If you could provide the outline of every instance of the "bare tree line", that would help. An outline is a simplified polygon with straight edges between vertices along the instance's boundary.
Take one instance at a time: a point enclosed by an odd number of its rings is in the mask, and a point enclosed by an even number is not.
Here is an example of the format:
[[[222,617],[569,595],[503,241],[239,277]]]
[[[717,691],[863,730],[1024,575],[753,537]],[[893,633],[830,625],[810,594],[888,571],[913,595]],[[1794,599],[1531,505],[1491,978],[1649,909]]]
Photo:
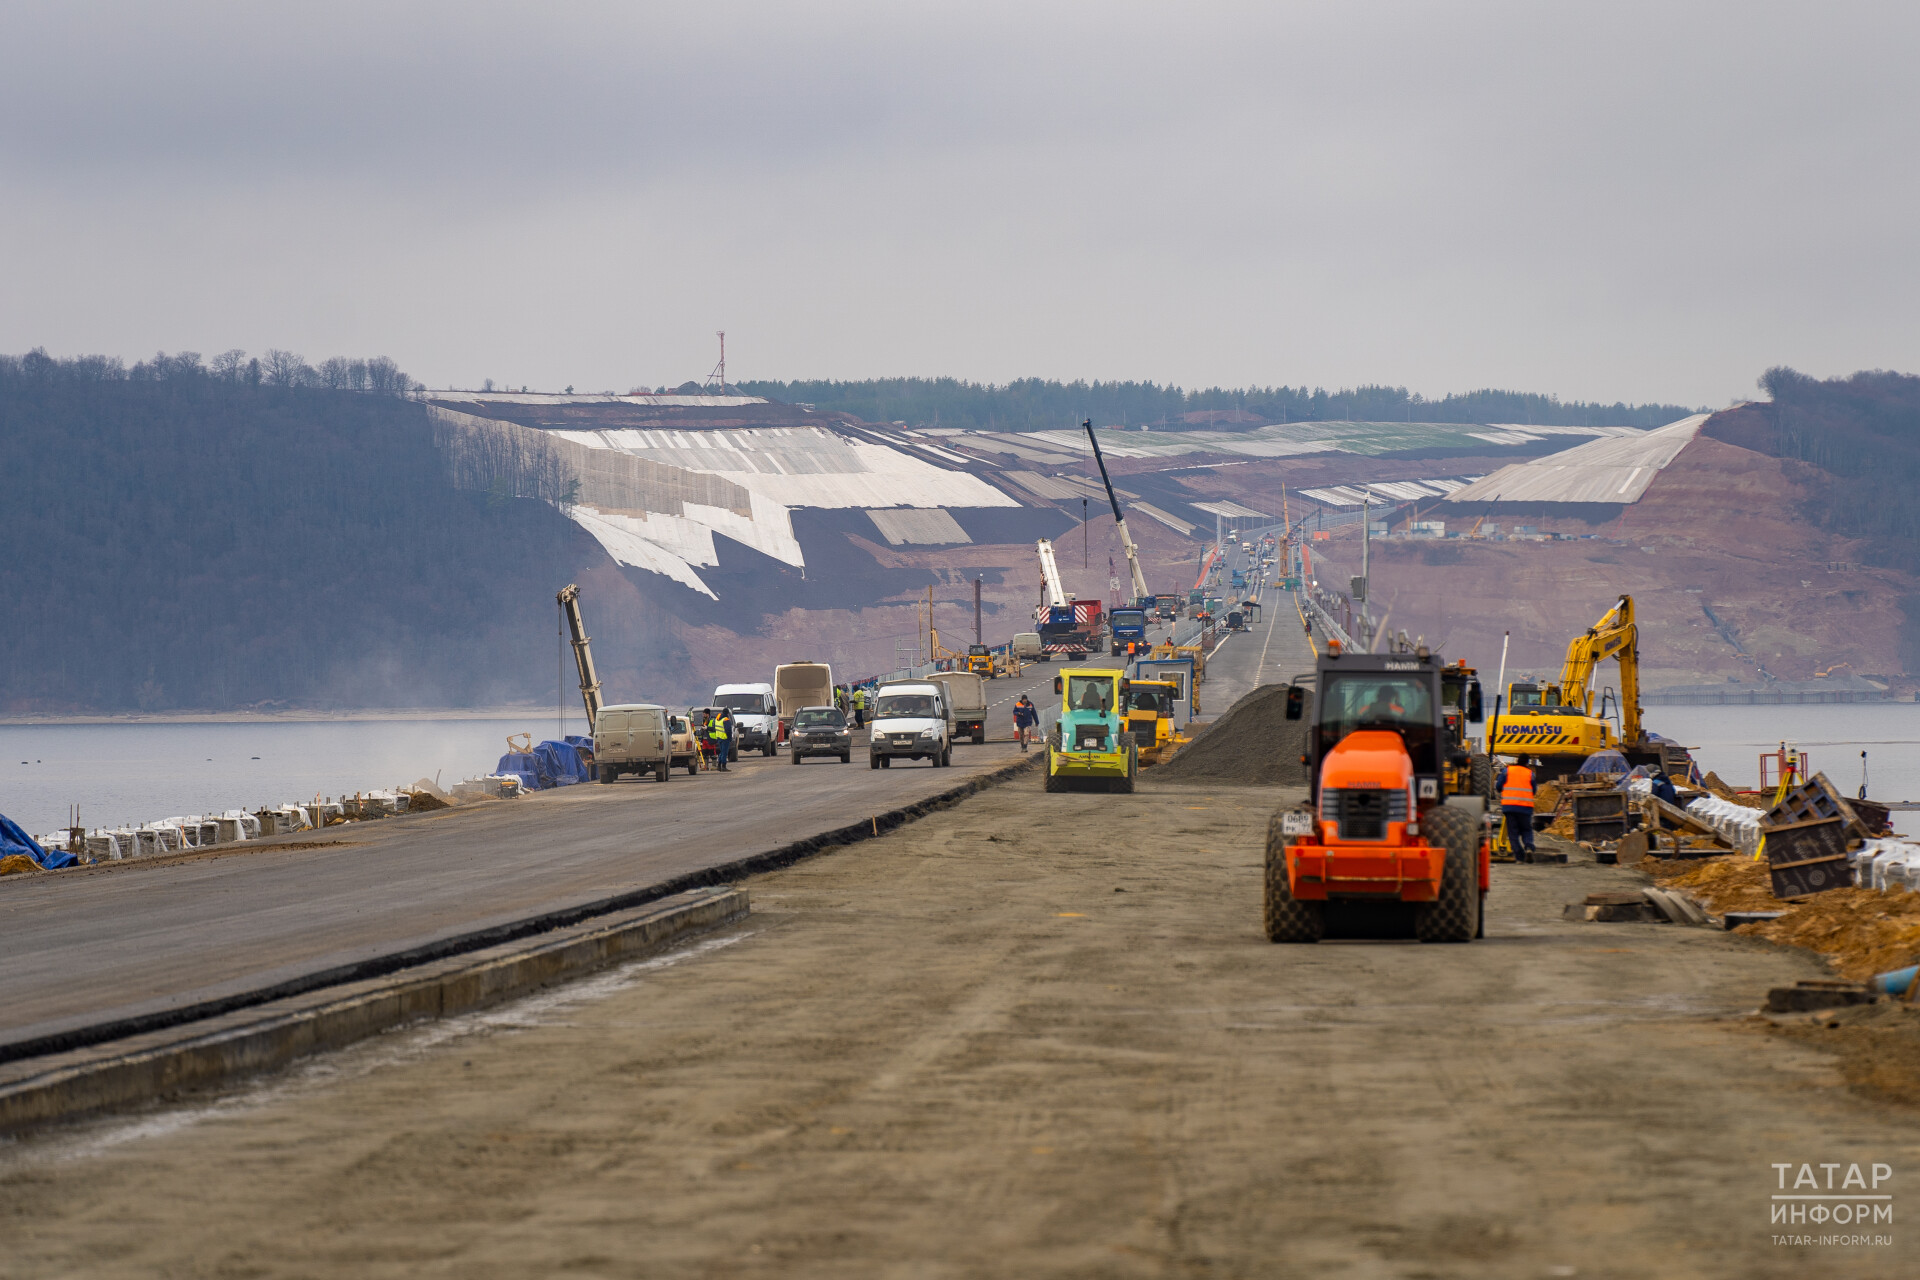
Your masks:
[[[152,359],[128,366],[118,357],[92,355],[58,360],[39,348],[20,356],[0,356],[0,375],[85,381],[165,381],[203,378],[230,384],[332,390],[401,397],[416,395],[425,385],[409,377],[390,357],[350,358],[332,357],[314,366],[297,353],[272,347],[257,358],[236,347],[204,360],[200,352],[157,353]]]

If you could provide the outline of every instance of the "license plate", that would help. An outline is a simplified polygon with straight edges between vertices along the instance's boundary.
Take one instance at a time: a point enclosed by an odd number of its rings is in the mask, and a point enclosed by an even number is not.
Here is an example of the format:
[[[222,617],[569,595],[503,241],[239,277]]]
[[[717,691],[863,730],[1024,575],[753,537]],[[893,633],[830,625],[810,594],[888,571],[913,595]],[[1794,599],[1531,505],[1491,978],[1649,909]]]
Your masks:
[[[1314,818],[1311,812],[1303,811],[1290,811],[1283,814],[1281,822],[1282,834],[1286,836],[1306,836],[1314,833]]]

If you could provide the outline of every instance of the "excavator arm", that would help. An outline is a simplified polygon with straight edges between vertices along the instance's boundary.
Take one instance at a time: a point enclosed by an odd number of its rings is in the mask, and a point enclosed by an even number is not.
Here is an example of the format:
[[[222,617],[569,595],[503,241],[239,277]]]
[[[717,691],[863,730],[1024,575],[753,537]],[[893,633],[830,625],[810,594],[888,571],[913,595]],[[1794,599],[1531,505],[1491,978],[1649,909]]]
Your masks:
[[[590,638],[586,633],[578,604],[579,590],[576,584],[570,584],[557,593],[557,602],[565,615],[570,633],[578,670],[581,693],[590,731],[597,722],[597,715],[602,706],[601,687],[596,675],[590,648]]]
[[[1563,701],[1576,702],[1586,714],[1593,714],[1591,684],[1597,667],[1609,659],[1618,659],[1621,675],[1620,691],[1623,739],[1630,744],[1640,741],[1642,734],[1637,661],[1637,633],[1632,598],[1624,595],[1593,627],[1570,643],[1560,682]]]

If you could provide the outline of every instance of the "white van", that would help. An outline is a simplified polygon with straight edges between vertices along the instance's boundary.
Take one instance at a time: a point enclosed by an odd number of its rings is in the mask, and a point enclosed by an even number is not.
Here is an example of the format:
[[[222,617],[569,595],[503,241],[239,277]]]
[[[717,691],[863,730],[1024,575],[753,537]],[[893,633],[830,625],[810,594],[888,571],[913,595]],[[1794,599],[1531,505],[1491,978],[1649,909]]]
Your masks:
[[[1011,639],[1010,648],[1011,653],[1023,662],[1033,662],[1044,661],[1048,658],[1043,648],[1040,635],[1036,632],[1016,633]]]
[[[593,750],[600,783],[611,783],[622,773],[652,773],[658,782],[669,781],[672,761],[667,709],[657,704],[621,704],[602,707],[594,723]]]
[[[741,757],[750,749],[757,749],[770,758],[775,752],[778,738],[778,707],[772,685],[765,683],[745,683],[741,684],[722,684],[715,689],[710,705],[728,710],[732,715],[735,736],[734,754]]]
[[[889,768],[892,758],[925,759],[937,768],[951,764],[952,735],[951,712],[943,686],[928,681],[899,681],[880,684],[869,721],[869,768]]]

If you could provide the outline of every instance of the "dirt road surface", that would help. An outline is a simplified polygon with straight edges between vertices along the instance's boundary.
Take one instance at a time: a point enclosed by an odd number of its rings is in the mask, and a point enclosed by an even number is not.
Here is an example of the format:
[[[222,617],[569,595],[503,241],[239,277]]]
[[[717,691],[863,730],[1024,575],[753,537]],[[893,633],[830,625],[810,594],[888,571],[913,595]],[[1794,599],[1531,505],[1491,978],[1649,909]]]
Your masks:
[[[1819,972],[1807,956],[1700,928],[1562,923],[1561,905],[1591,890],[1637,882],[1628,870],[1590,865],[1498,867],[1485,941],[1457,947],[1371,941],[1276,948],[1258,935],[1259,852],[1266,815],[1289,791],[1144,785],[1137,796],[1045,795],[1028,775],[893,834],[753,881],[753,921],[692,948],[476,1017],[415,1028],[218,1096],[42,1134],[0,1148],[0,1276],[1148,1276],[1541,1277],[1912,1275],[1906,1200],[1920,1157],[1916,1115],[1850,1094],[1819,1044],[1769,1034],[1745,1018],[1768,986]],[[1777,1162],[1883,1163],[1895,1170],[1892,1247],[1781,1244],[1769,1217]]]

